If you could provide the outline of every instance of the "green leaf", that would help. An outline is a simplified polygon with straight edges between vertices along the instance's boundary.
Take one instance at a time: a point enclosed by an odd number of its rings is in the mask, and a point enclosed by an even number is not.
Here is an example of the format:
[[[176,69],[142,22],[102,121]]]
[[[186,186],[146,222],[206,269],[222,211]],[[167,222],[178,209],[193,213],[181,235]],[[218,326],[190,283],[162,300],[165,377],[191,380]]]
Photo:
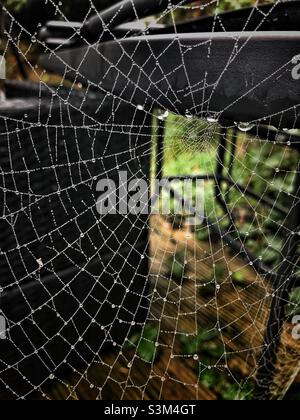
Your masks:
[[[135,348],[138,356],[144,361],[148,363],[153,363],[158,355],[159,349],[156,345],[157,340],[159,335],[159,329],[150,324],[146,326],[141,334],[136,334],[131,337],[127,343],[126,348]]]
[[[238,271],[234,273],[233,273],[231,277],[233,283],[239,286],[241,286],[245,285],[246,280],[243,272],[242,271]]]
[[[180,337],[180,341],[182,345],[182,349],[184,353],[190,355],[198,353],[201,350],[205,343],[214,339],[218,336],[218,332],[215,330],[201,330],[197,335],[189,336],[182,336]]]
[[[139,344],[137,349],[137,353],[140,357],[140,358],[146,362],[151,363],[154,361],[157,355],[157,348],[155,344],[155,343],[146,340],[142,338]]]
[[[205,370],[200,376],[200,381],[206,388],[211,389],[218,384],[218,383],[220,379],[220,374],[214,369],[210,370]]]
[[[198,240],[198,241],[203,242],[208,240],[210,235],[210,231],[208,227],[207,226],[203,226],[197,230],[196,236]]]
[[[186,268],[186,256],[185,252],[177,252],[174,257],[171,257],[168,264],[170,268],[170,275],[173,279],[177,280],[181,280],[185,276]]]

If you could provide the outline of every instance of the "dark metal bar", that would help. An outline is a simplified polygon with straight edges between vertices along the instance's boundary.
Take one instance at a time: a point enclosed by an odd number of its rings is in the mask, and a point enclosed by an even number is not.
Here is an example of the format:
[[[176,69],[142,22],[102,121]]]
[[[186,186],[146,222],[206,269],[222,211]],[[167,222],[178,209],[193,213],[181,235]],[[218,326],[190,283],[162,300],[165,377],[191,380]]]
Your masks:
[[[169,0],[123,0],[100,13],[90,18],[82,27],[82,34],[84,38],[91,42],[95,42],[101,38],[106,25],[111,29],[123,23],[136,20],[137,18],[141,19],[148,16],[162,12],[167,9],[170,3]],[[172,5],[184,5],[190,3],[195,0],[172,0]]]
[[[80,29],[83,25],[78,22],[71,22],[51,21],[41,30],[40,39],[44,40],[50,46],[57,46],[56,38],[66,42],[71,36],[73,45],[79,45],[84,44],[85,38],[89,40],[98,40],[101,36],[101,41],[115,37],[120,38],[132,36],[132,34],[140,34],[144,32],[146,28],[149,33],[155,35],[163,34],[211,32],[223,32],[225,26],[227,31],[295,31],[299,30],[300,10],[299,6],[300,2],[297,0],[277,4],[275,8],[273,4],[263,5],[253,8],[244,8],[219,14],[217,20],[215,17],[204,14],[199,18],[191,20],[187,22],[178,22],[174,28],[174,25],[152,24],[149,28],[141,21],[136,21],[137,15],[133,13],[134,9],[127,6],[127,13],[118,5],[101,13],[87,22],[85,28],[82,33],[82,40],[80,36],[73,36],[74,31],[70,33],[71,28]],[[157,4],[147,1],[143,9],[137,13],[140,19],[144,13],[151,13],[150,7],[154,6],[157,10]],[[103,24],[109,22],[109,31],[103,34]],[[160,0],[159,6],[164,8],[160,10],[166,10],[166,1]],[[93,34],[86,28],[91,26]],[[111,15],[111,10],[115,11],[114,16]],[[262,20],[262,13],[266,15]],[[130,19],[135,22],[128,23]],[[115,9],[119,6],[119,10]]]
[[[223,173],[225,165],[225,159],[227,144],[227,129],[223,129],[220,134],[220,140],[217,152],[216,175],[216,177],[215,182],[216,180],[215,189],[215,195],[216,199],[219,203],[221,206],[223,210],[229,217],[231,220],[231,216],[228,210],[228,208],[223,198],[222,191],[222,189]]]
[[[232,177],[233,171],[234,162],[236,153],[237,145],[237,130],[238,129],[234,128],[232,134],[231,142],[230,157],[229,163],[228,172],[229,177]]]
[[[295,150],[300,151],[300,136],[295,134],[290,134],[281,130],[276,130],[264,125],[259,125],[251,130],[248,134],[264,139],[268,139],[268,142],[274,142],[280,146],[287,146]]]
[[[164,155],[164,146],[165,126],[165,121],[158,120],[157,136],[156,149],[156,179],[161,180],[163,176]]]
[[[149,103],[177,114],[185,115],[187,109],[194,110],[194,116],[206,118],[210,111],[219,114],[220,118],[234,121],[251,122],[267,118],[270,125],[285,127],[300,127],[299,104],[300,87],[298,81],[291,77],[292,66],[290,61],[299,54],[300,31],[296,32],[270,32],[212,33],[178,34],[175,41],[173,35],[166,35],[133,37],[117,41],[63,51],[41,57],[41,62],[47,70],[64,75],[70,80],[81,82],[110,93],[136,104]],[[193,64],[185,67],[186,74],[182,73],[182,44],[189,48],[184,57],[186,61]],[[190,94],[189,87],[198,84],[200,80],[212,85],[208,90],[201,84]],[[234,60],[229,61],[235,48],[240,49]],[[209,102],[209,110],[194,105]],[[128,68],[132,67],[133,62],[135,65],[128,80]],[[272,101],[262,101],[267,92]],[[213,88],[214,82],[219,79],[219,83]],[[119,60],[120,50],[122,50],[122,60]],[[286,96],[291,90],[294,95]],[[295,112],[287,112],[294,107]],[[224,75],[224,68],[229,69]]]
[[[163,177],[164,155],[164,148],[165,126],[165,121],[157,119],[157,127],[155,139],[153,162],[154,168],[154,176],[155,180],[161,181]],[[155,202],[160,199],[161,192],[162,188],[160,183],[155,182],[155,186],[154,195],[152,198]]]

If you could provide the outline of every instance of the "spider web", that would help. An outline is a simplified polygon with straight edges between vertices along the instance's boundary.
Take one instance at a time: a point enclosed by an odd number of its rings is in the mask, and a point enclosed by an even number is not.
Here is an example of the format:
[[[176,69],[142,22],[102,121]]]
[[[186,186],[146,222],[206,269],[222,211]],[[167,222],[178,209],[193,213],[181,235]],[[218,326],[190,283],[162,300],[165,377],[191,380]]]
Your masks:
[[[295,123],[288,127],[274,128],[272,114],[254,122],[224,122],[219,113],[210,113],[210,102],[195,103],[195,95],[203,86],[190,82],[186,89],[175,91],[171,84],[172,74],[165,74],[159,81],[131,57],[131,67],[123,73],[118,63],[129,54],[125,44],[116,38],[108,24],[99,36],[99,40],[110,34],[119,53],[111,63],[100,49],[92,47],[93,52],[108,64],[100,83],[87,79],[82,72],[82,62],[75,69],[60,57],[61,46],[51,50],[38,37],[38,30],[31,34],[6,10],[10,23],[6,29],[4,55],[14,46],[34,82],[6,82],[6,98],[1,103],[0,161],[1,165],[1,255],[1,303],[6,339],[0,341],[0,386],[2,395],[9,398],[76,399],[250,399],[257,384],[271,398],[282,398],[300,371],[300,349],[292,319],[299,313],[297,240],[299,224],[294,218],[299,206],[297,192],[299,131],[294,129],[299,115],[297,107],[285,104],[281,114],[291,113]],[[120,172],[127,172],[128,182],[143,178],[150,186],[154,177],[177,178],[171,200],[180,200],[181,181],[188,176],[203,178],[205,219],[193,203],[186,204],[182,215],[170,210],[169,214],[98,214],[96,210],[99,180],[119,180]],[[208,11],[214,16],[212,32],[217,24],[219,2],[169,5],[163,12],[146,22],[141,38],[156,24],[170,22],[181,49],[182,61],[179,73],[188,75],[186,53],[200,44],[188,46],[176,36],[178,11],[184,16],[198,16]],[[37,48],[57,59],[64,68],[62,76],[52,76],[33,61]],[[136,68],[148,84],[147,101],[139,102],[125,90],[137,81],[133,73]],[[54,7],[57,19],[68,23],[61,4],[47,0],[38,6],[45,9]],[[117,188],[117,206],[126,205],[128,198],[122,182]],[[180,116],[180,105],[189,90],[192,106]],[[222,74],[242,52],[236,43]],[[261,26],[280,1],[266,13],[261,12]],[[124,90],[118,93],[115,88],[119,78],[124,80]],[[193,225],[186,222],[191,212],[199,221]],[[91,0],[88,16],[99,13]],[[243,24],[245,31],[251,19],[256,5]],[[158,99],[152,96],[152,84],[160,91]],[[158,58],[149,43],[150,61]],[[279,315],[267,325],[270,312]],[[160,54],[167,55],[173,39]],[[162,128],[165,133],[163,147],[160,142]],[[72,39],[79,35],[75,24]],[[247,43],[259,28],[248,34]],[[80,34],[83,45],[91,45]],[[106,80],[114,84],[108,90]]]

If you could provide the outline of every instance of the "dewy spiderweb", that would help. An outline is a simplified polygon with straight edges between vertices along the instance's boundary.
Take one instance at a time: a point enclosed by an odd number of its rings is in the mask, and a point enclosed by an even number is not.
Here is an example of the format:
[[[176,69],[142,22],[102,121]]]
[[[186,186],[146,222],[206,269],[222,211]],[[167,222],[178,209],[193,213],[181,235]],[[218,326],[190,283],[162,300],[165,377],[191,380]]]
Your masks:
[[[14,50],[33,82],[6,81],[6,98],[1,101],[0,163],[1,225],[0,281],[1,293],[0,398],[25,399],[215,399],[282,398],[300,371],[298,262],[299,210],[299,82],[297,42],[300,33],[271,32],[262,39],[254,38],[261,32],[280,24],[280,9],[290,6],[278,1],[264,8],[256,5],[234,21],[219,16],[224,2],[204,2],[166,1],[163,9],[144,21],[146,26],[116,25],[125,8],[117,7],[112,19],[104,25],[98,6],[91,1],[85,22],[94,14],[103,25],[94,40],[68,19],[62,3],[47,0],[38,6],[46,12],[54,9],[57,20],[68,23],[55,38],[48,26],[48,38],[39,36],[41,25],[31,33],[4,6],[5,28],[4,56],[8,58]],[[154,177],[172,180],[169,214],[149,214],[147,200],[135,214],[126,212],[128,200],[141,180],[152,186]],[[196,205],[195,193],[180,214],[176,210],[183,179],[201,179],[198,188],[204,188],[204,216]],[[108,188],[113,181],[118,186],[103,202],[118,206],[117,214],[99,214],[99,196],[103,193],[99,181]],[[142,17],[136,1],[129,2],[136,20]],[[41,69],[33,57],[45,53],[42,64],[53,73]],[[264,47],[264,60],[254,60]],[[72,48],[78,52],[72,58],[67,51]],[[285,36],[291,43],[285,54]],[[289,93],[278,99],[278,92],[284,90]],[[177,23],[193,17],[194,23]],[[197,68],[200,56],[205,70]],[[197,23],[207,12],[211,17]],[[276,51],[272,50],[272,37],[275,37]],[[258,65],[255,74],[251,59]],[[196,223],[189,223],[191,213]],[[261,96],[255,104],[257,90]],[[164,192],[162,187],[158,207]]]

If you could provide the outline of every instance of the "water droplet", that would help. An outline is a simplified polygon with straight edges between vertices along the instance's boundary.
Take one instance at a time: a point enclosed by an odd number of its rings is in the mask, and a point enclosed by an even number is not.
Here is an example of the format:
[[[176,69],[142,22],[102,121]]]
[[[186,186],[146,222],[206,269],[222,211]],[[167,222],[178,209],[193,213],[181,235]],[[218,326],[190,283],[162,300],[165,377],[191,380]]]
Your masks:
[[[144,111],[144,106],[142,105],[138,105],[137,108],[138,111]]]
[[[193,357],[193,358],[195,361],[199,360],[199,357],[196,353]]]
[[[160,121],[164,121],[168,118],[169,114],[169,111],[167,110],[163,112],[158,116],[158,118]]]
[[[252,130],[255,126],[256,125],[251,123],[245,122],[236,122],[235,124],[241,132],[248,132]]]
[[[216,114],[211,114],[207,117],[207,121],[210,123],[217,123],[219,119],[218,115]]]
[[[37,41],[37,38],[34,36],[31,37],[31,42],[34,43],[38,42]]]
[[[41,258],[40,257],[37,261],[39,269],[43,268],[44,266],[43,262]]]
[[[185,117],[189,119],[192,119],[193,117],[192,113],[188,110],[187,110],[185,114]]]

